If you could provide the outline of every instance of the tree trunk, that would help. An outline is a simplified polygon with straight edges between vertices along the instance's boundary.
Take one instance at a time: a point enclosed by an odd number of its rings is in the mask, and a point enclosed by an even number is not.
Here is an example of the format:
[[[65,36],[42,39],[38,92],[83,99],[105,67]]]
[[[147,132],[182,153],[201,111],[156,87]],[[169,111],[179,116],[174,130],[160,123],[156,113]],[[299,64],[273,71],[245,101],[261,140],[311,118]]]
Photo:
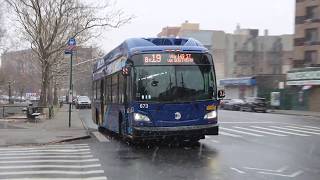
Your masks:
[[[40,100],[39,105],[42,106],[47,106],[48,102],[47,99],[47,95],[49,83],[49,68],[47,64],[43,62],[42,73],[41,89]]]
[[[58,94],[57,90],[58,92],[57,84],[58,83],[54,82],[54,87],[53,96],[54,96],[53,100],[53,104],[56,106],[59,104],[58,99]]]
[[[53,104],[53,100],[52,95],[53,94],[52,91],[52,80],[49,80],[47,92],[47,99],[48,103],[46,104],[51,105]]]

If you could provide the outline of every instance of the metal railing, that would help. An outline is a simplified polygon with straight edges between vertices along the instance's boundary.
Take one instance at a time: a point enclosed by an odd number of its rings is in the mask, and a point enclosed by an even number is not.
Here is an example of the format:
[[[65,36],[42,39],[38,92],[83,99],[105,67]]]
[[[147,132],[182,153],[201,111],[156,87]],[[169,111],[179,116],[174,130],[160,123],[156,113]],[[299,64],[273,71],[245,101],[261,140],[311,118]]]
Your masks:
[[[46,118],[50,119],[54,116],[53,107],[49,106],[36,106],[18,105],[0,105],[0,119],[27,119],[27,112],[32,112],[30,111],[31,110],[27,111],[28,108],[40,113],[40,115]]]

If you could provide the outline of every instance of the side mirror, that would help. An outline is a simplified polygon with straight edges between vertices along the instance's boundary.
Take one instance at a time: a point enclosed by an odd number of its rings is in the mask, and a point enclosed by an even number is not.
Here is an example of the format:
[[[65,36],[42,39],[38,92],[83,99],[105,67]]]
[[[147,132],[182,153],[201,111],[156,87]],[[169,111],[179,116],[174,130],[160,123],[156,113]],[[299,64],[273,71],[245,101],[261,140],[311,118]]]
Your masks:
[[[225,90],[218,90],[218,96],[217,94],[218,99],[222,99],[225,98]]]
[[[129,76],[130,75],[131,67],[126,66],[122,68],[122,75],[125,76]]]

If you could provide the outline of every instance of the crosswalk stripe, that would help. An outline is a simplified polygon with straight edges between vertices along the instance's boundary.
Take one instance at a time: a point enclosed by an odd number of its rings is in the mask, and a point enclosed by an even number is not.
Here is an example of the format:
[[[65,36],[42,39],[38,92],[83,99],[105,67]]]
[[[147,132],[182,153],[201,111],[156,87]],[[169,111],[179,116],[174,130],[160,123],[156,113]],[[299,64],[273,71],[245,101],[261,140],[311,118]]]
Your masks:
[[[103,176],[99,177],[95,177],[81,178],[17,178],[1,179],[4,180],[80,180],[78,179],[85,180],[107,180],[107,177]]]
[[[35,175],[52,174],[60,174],[77,175],[82,175],[95,174],[99,174],[104,173],[104,170],[100,170],[86,171],[67,171],[49,170],[46,170],[42,171],[24,171],[6,172],[0,172],[0,175]]]
[[[101,164],[97,164],[83,165],[49,165],[45,164],[47,165],[26,165],[10,166],[0,166],[0,169],[24,169],[41,168],[61,168],[78,169],[90,168],[97,167],[101,167]]]
[[[65,163],[63,162],[72,163],[91,162],[95,162],[100,160],[96,159],[87,159],[71,160],[58,159],[52,160],[53,159],[49,159],[47,160],[29,160],[13,161],[0,161],[0,164],[11,163],[43,163],[41,162],[50,163],[60,162]]]
[[[41,147],[27,148],[21,147],[23,148],[0,148],[0,151],[8,151],[23,150],[39,150],[46,149],[59,150],[63,149],[61,150],[66,149],[90,149],[89,146],[83,146],[79,147],[75,146],[69,147],[65,147],[59,146],[61,147]]]
[[[256,134],[247,132],[245,132],[233,129],[228,128],[220,127],[220,129],[230,131],[236,132],[249,135],[259,137],[263,137],[263,135]]]
[[[247,128],[242,127],[234,126],[234,128],[245,130],[251,131],[259,133],[262,133],[270,135],[279,136],[284,137],[288,135],[274,133],[263,131],[253,129]]]
[[[306,127],[316,129],[320,130],[320,128],[319,127],[311,126],[303,126]]]
[[[320,132],[320,128],[319,130],[315,129],[306,128],[293,126],[285,126],[287,127],[297,129],[306,130],[311,131]]]
[[[50,144],[48,145],[44,145],[49,147],[50,146],[88,146],[88,144]]]
[[[223,131],[219,131],[219,134],[232,137],[241,137],[243,136],[232,134],[233,133],[228,133]]]
[[[18,156],[20,157],[16,156],[11,156],[1,157],[0,155],[0,160],[9,159],[30,159],[35,158],[39,159],[48,158],[69,158],[67,159],[72,158],[93,158],[93,156],[92,155],[88,155],[80,156],[68,155],[70,156]]]
[[[23,150],[7,151],[0,151],[0,156],[1,154],[2,153],[7,152],[16,153],[23,152],[21,153],[30,152],[77,152],[90,151],[90,149],[62,149],[64,150],[58,149],[45,149],[41,150]]]
[[[279,129],[287,130],[297,132],[309,134],[320,135],[320,133],[313,132],[301,130],[294,129],[290,128],[281,127],[273,126],[269,126],[271,127]]]
[[[309,135],[298,133],[296,133],[285,131],[273,129],[263,127],[255,126],[249,126],[251,127],[259,129],[262,129],[270,131],[278,132],[288,134],[300,136],[305,136],[303,137],[309,136]]]
[[[25,152],[12,153],[10,152],[4,153],[0,153],[1,156],[17,156],[34,155],[81,155],[92,154],[88,151],[84,151],[86,152],[33,152],[35,153]]]

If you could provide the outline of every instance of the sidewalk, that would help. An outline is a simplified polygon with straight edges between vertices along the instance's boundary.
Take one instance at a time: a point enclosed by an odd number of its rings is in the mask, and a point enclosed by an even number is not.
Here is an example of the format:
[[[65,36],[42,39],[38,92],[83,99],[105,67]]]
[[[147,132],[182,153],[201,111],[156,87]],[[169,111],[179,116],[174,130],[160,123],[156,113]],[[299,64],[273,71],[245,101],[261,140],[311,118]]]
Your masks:
[[[11,128],[0,129],[0,146],[24,145],[39,144],[44,144],[57,142],[61,142],[75,139],[88,138],[89,134],[79,117],[78,110],[77,112],[74,108],[72,112],[71,128],[68,127],[68,110],[66,105],[57,111],[53,119],[44,119],[39,122],[29,122],[18,120],[20,121],[8,121],[0,119],[0,123],[5,127],[9,127]]]
[[[269,113],[280,114],[290,115],[305,116],[309,116],[320,117],[320,112],[305,111],[289,110],[270,110]]]

